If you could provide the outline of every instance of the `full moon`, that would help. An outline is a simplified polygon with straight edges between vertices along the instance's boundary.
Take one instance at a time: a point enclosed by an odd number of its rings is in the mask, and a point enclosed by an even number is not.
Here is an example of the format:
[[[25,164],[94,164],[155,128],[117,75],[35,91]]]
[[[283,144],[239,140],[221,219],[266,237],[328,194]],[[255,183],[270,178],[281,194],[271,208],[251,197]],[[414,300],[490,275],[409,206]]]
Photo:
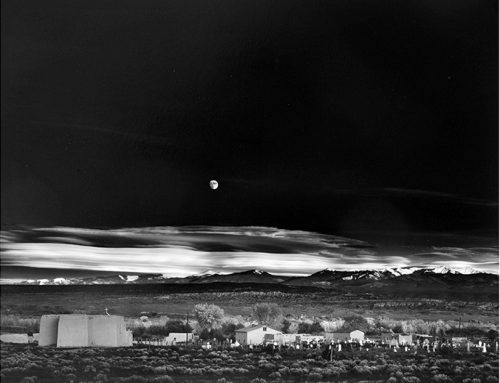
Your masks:
[[[209,182],[210,188],[214,190],[218,188],[218,182],[216,180],[212,180]]]

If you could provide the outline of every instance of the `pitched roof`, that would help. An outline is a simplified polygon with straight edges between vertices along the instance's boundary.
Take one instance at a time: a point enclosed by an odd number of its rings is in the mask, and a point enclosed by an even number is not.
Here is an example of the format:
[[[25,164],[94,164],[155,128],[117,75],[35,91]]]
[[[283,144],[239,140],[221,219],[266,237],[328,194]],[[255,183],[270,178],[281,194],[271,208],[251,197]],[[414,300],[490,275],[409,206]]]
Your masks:
[[[234,332],[250,332],[258,329],[264,327],[269,327],[265,325],[258,325],[254,326],[249,326],[244,328],[238,329]]]
[[[350,335],[350,333],[325,333],[325,335],[328,334],[328,336],[337,337],[349,337]]]

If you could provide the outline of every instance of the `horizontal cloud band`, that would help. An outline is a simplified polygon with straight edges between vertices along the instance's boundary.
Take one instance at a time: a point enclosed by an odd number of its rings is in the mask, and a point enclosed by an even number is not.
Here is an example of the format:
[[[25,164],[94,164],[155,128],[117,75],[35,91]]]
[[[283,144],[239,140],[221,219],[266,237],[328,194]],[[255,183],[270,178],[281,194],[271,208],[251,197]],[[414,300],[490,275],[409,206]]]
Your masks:
[[[113,271],[127,273],[159,273],[169,277],[181,277],[209,272],[227,273],[255,269],[261,269],[274,274],[291,275],[307,275],[326,268],[344,270],[380,269],[390,267],[446,265],[450,267],[473,268],[479,271],[498,273],[498,248],[493,246],[471,247],[418,246],[406,247],[390,251],[362,241],[311,232],[287,230],[263,227],[166,227],[101,230],[74,228],[45,228],[2,231],[1,265],[54,269],[78,269],[98,271]]]

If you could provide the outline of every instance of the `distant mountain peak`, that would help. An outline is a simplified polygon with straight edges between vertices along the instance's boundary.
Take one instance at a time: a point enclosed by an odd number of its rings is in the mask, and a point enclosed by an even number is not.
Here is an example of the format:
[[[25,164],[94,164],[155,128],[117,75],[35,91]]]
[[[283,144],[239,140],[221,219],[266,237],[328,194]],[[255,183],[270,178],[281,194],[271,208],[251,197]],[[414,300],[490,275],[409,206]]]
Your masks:
[[[29,279],[13,284],[46,285],[75,285],[98,284],[132,284],[155,283],[207,283],[216,282],[247,283],[289,283],[296,284],[323,283],[339,281],[386,281],[404,277],[417,278],[425,276],[470,275],[485,273],[470,267],[452,267],[441,265],[430,266],[425,265],[411,266],[392,267],[368,270],[336,270],[328,268],[319,271],[308,276],[300,277],[288,277],[280,275],[275,275],[259,269],[254,269],[229,273],[217,273],[212,270],[208,270],[204,273],[185,277],[172,277],[165,274],[142,274],[138,275],[118,274],[111,274],[106,276],[84,277],[73,277],[69,278],[59,277],[52,279]]]
[[[438,266],[434,266],[436,267],[426,268],[428,269],[424,271],[436,274],[465,274],[463,275],[476,274],[481,272],[468,266],[464,267],[456,267]]]
[[[234,273],[233,274],[251,275],[258,275],[256,276],[267,275],[272,275],[267,272],[262,270],[256,269],[252,269],[250,270]]]
[[[122,280],[126,282],[133,282],[139,279],[139,276],[137,275],[126,275],[125,277],[121,275],[118,275],[118,277]]]

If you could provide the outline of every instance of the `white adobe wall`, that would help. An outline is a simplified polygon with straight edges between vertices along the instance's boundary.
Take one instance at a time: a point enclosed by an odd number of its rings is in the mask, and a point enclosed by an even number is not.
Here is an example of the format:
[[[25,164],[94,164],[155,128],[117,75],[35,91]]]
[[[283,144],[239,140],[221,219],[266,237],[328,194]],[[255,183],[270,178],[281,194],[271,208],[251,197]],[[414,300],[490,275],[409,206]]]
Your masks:
[[[40,322],[40,333],[39,346],[57,345],[57,347],[125,347],[132,346],[133,342],[132,332],[126,329],[124,318],[120,316],[112,316],[96,315],[92,316],[77,314],[71,314],[67,315],[43,315]]]
[[[39,346],[48,346],[57,344],[58,334],[59,315],[42,315],[40,322],[40,327],[39,338],[38,342]]]
[[[247,344],[258,345],[258,344],[262,344],[264,341],[265,334],[281,334],[281,332],[268,327],[261,327],[249,332],[247,332]],[[266,330],[263,329],[265,328]]]
[[[117,325],[117,346],[120,347],[128,347],[133,345],[133,335],[131,330],[127,330],[125,322],[123,317],[119,316],[121,317],[118,317],[116,325]]]
[[[88,316],[88,346],[93,347],[118,347],[119,329],[119,317],[113,316]]]
[[[364,332],[363,332],[359,330],[355,330],[351,332],[350,335],[351,340],[356,340],[360,341],[364,340]]]
[[[173,342],[174,338],[177,343],[180,342],[186,342],[186,334],[187,334],[187,338],[188,342],[193,341],[194,337],[194,333],[168,333],[170,334],[165,338],[165,342],[170,345]]]
[[[57,345],[57,347],[86,347],[89,345],[88,326],[88,319],[87,315],[61,315],[59,319]]]

